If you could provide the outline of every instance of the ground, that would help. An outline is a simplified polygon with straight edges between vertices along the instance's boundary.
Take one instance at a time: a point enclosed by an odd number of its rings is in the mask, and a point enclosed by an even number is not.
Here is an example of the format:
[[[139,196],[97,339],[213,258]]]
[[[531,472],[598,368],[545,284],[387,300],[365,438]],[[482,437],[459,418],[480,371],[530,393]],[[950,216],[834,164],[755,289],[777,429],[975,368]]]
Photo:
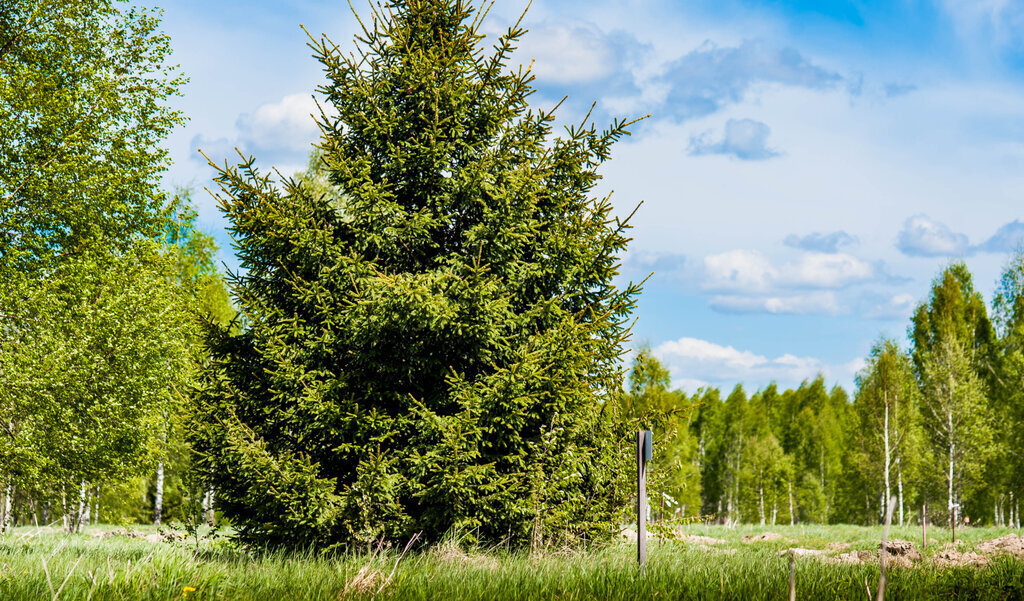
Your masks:
[[[91,527],[70,537],[49,529],[19,528],[0,541],[0,600],[42,599],[223,599],[228,600],[339,599],[784,599],[788,597],[790,548],[793,556],[798,599],[873,599],[879,578],[878,554],[881,527],[829,526],[726,527],[697,525],[658,529],[662,536],[650,542],[648,563],[642,572],[636,566],[635,543],[625,537],[609,545],[590,549],[553,549],[533,554],[499,548],[462,550],[455,540],[402,555],[400,548],[324,555],[310,552],[267,553],[243,551],[224,536],[194,538],[149,528],[127,530],[110,526]],[[928,549],[922,549],[920,527],[893,528],[887,599],[1024,599],[1024,545],[1016,530],[968,528],[956,531],[961,542],[952,546],[948,529],[929,528]]]

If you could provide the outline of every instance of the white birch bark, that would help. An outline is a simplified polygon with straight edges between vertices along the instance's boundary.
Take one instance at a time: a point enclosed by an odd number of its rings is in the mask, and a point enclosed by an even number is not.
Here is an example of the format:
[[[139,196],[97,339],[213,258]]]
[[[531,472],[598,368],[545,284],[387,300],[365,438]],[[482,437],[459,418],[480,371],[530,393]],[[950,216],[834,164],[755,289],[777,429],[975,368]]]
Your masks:
[[[4,501],[2,515],[0,518],[0,534],[5,533],[10,529],[13,516],[13,500],[14,488],[12,483],[9,480],[4,491]]]
[[[764,492],[763,481],[759,481],[759,511],[760,525],[764,526],[766,522],[766,519],[764,503]]]
[[[949,441],[948,445],[949,449],[948,460],[948,509],[950,516],[950,526],[952,526],[952,520],[956,519],[953,515],[954,505],[954,459],[955,445],[953,435],[953,414],[951,410],[948,413],[948,427]]]
[[[905,525],[904,520],[903,481],[902,474],[901,459],[898,455],[896,460],[897,470],[898,489],[899,519],[899,523],[902,528]]]
[[[154,525],[161,526],[163,503],[164,473],[164,461],[161,459],[158,463],[156,475],[156,481],[154,507]]]
[[[73,527],[73,532],[79,532],[83,524],[83,520],[86,517],[87,507],[86,484],[84,480],[80,483],[80,491],[78,508],[75,517]]]
[[[883,435],[884,453],[884,499],[891,499],[890,467],[891,465],[891,454],[889,430],[889,415],[888,396],[887,391],[883,393],[884,407]]]
[[[792,480],[787,480],[788,488],[789,511],[790,519],[790,524],[791,526],[795,524],[794,507],[794,501],[792,487]]]
[[[207,508],[207,522],[210,527],[216,527],[215,506],[215,492],[213,486],[211,485],[208,490],[207,495],[208,499]]]

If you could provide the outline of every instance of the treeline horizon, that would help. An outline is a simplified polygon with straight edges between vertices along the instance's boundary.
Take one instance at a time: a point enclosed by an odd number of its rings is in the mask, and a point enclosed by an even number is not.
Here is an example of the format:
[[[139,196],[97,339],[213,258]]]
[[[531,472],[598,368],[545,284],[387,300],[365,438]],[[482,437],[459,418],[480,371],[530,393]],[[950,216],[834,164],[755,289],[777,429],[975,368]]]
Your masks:
[[[988,310],[964,262],[951,262],[933,281],[928,299],[916,306],[908,327],[909,344],[905,348],[892,338],[880,337],[874,344],[850,392],[838,384],[827,388],[822,374],[783,391],[774,382],[751,394],[739,383],[727,394],[719,387],[703,387],[691,394],[671,388],[669,373],[647,347],[640,348],[631,368],[628,411],[660,429],[664,443],[652,472],[663,471],[656,486],[664,496],[664,503],[651,502],[662,515],[697,517],[731,523],[882,523],[890,496],[895,498],[894,524],[919,523],[924,505],[929,521],[948,524],[955,513],[957,521],[1020,528],[1019,499],[1024,490],[1021,432],[1024,424],[1024,254],[1018,250],[1007,263]]]

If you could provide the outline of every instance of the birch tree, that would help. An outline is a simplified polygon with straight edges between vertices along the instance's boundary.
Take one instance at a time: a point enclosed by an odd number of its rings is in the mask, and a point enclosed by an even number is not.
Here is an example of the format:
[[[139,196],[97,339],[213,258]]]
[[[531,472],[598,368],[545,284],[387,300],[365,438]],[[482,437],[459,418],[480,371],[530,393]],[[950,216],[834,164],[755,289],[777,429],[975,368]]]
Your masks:
[[[1005,265],[992,302],[994,323],[998,337],[999,370],[993,393],[994,406],[998,435],[1002,437],[1004,454],[1001,463],[1001,481],[1005,488],[998,497],[1000,505],[1005,504],[1005,511],[996,513],[1008,514],[1008,519],[1001,520],[1004,524],[1019,528],[1021,520],[1020,511],[1020,500],[1024,492],[1024,249],[1018,248]]]
[[[955,337],[940,341],[938,347],[922,355],[922,393],[926,422],[937,457],[943,457],[945,461],[944,477],[946,485],[948,520],[954,520],[955,510],[964,496],[976,492],[984,483],[984,470],[992,439],[992,425],[988,415],[984,383],[974,370],[969,352]]]
[[[858,415],[861,435],[865,438],[869,458],[881,480],[881,493],[884,499],[889,499],[895,491],[898,499],[898,518],[900,526],[904,525],[904,477],[905,461],[913,456],[911,443],[916,440],[918,408],[917,398],[918,392],[910,358],[891,339],[883,339],[873,346],[866,365],[856,378],[857,392],[854,404]]]

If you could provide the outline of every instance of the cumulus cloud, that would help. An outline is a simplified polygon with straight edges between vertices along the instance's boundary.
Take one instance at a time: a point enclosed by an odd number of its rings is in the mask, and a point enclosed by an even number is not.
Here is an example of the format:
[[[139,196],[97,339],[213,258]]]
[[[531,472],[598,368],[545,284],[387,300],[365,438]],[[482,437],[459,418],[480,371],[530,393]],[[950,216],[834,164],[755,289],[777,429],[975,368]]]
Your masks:
[[[841,230],[825,234],[816,232],[803,236],[799,236],[792,234],[785,238],[784,243],[787,246],[804,250],[825,253],[837,253],[840,247],[848,246],[857,243],[857,238]]]
[[[319,137],[319,129],[312,115],[319,115],[317,106],[310,94],[294,94],[283,97],[279,102],[260,105],[254,112],[241,115],[236,122],[240,140],[253,149],[301,151],[308,153],[311,149],[310,144]]]
[[[819,373],[829,371],[826,365],[818,359],[787,354],[772,358],[746,350],[742,350],[691,337],[686,337],[664,342],[651,351],[669,370],[675,385],[711,383],[717,385],[742,382],[754,385],[764,385],[773,380],[788,384],[796,383],[815,376]]]
[[[743,160],[762,160],[778,156],[779,152],[768,147],[767,140],[771,129],[764,123],[749,119],[730,119],[726,123],[723,138],[716,140],[712,140],[709,132],[696,137],[691,138],[688,151],[690,155],[710,155],[714,154],[731,156]]]
[[[989,239],[972,249],[979,251],[998,253],[1015,251],[1024,241],[1024,224],[1017,219],[1000,227]]]
[[[588,23],[544,24],[533,28],[528,36],[524,37],[519,51],[520,55],[534,59],[533,72],[540,81],[564,84],[576,84],[594,81],[609,77],[621,69],[624,63],[635,55],[641,46],[634,38],[622,32],[607,33]]]
[[[707,278],[705,282],[705,287],[712,290],[731,290],[751,292],[756,292],[768,289],[778,278],[778,272],[768,259],[758,251],[738,249],[723,253],[706,256],[704,262]]]
[[[724,313],[758,313],[781,314],[827,314],[834,315],[841,312],[841,308],[834,293],[829,291],[801,295],[779,296],[760,296],[756,297],[733,295],[715,296],[710,299],[709,306],[714,310]]]
[[[311,94],[300,94],[286,95],[279,101],[261,105],[251,112],[242,114],[236,119],[234,131],[230,137],[211,138],[199,134],[191,139],[192,149],[200,149],[216,161],[226,159],[230,162],[238,159],[237,149],[246,155],[255,155],[260,165],[267,167],[274,166],[286,176],[306,167],[313,144],[321,134],[313,115],[319,115],[319,110]]]
[[[881,300],[864,312],[864,317],[871,319],[888,320],[903,320],[909,317],[913,311],[917,303],[917,299],[912,295],[908,293],[900,293]]]
[[[739,249],[705,257],[704,263],[706,275],[705,288],[712,290],[757,293],[774,289],[811,288],[834,289],[872,280],[879,274],[874,265],[844,253],[827,253],[811,252],[803,253],[797,260],[777,267],[758,251]]]
[[[709,42],[669,64],[662,79],[669,87],[666,108],[679,119],[690,119],[708,115],[731,103],[739,102],[753,85],[760,83],[771,83],[815,89],[825,89],[833,86],[842,79],[839,75],[814,64],[795,49],[774,47],[759,41],[746,41],[735,47],[721,47]]]
[[[904,255],[920,257],[933,257],[957,255],[965,253],[968,249],[968,239],[966,235],[954,232],[944,224],[934,220],[924,214],[918,214],[907,219],[898,235],[897,247]]]

